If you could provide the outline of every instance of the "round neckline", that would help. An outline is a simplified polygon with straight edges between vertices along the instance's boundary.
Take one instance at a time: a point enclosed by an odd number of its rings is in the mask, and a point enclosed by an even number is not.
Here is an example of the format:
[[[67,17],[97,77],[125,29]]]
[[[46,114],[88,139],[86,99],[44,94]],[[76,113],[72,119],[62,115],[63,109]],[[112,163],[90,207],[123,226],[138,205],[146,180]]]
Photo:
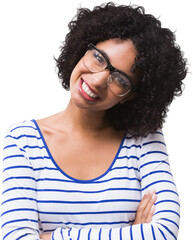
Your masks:
[[[34,123],[40,135],[41,139],[42,140],[46,150],[51,160],[56,167],[62,174],[63,175],[73,181],[79,183],[90,183],[100,179],[101,178],[108,174],[108,173],[112,168],[115,163],[117,158],[119,155],[121,149],[123,145],[126,136],[126,132],[124,135],[122,139],[116,154],[113,160],[108,168],[104,173],[99,176],[95,178],[86,180],[80,179],[75,178],[66,173],[64,170],[62,170],[55,160],[50,151],[44,137],[38,124],[36,120],[34,119],[30,120]]]

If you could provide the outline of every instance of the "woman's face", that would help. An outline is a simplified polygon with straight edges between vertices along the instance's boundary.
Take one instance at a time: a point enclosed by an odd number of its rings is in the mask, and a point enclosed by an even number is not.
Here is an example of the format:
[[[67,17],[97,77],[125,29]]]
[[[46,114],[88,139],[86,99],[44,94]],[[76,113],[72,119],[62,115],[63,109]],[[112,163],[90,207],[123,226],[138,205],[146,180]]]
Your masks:
[[[105,70],[101,72],[90,72],[85,66],[83,62],[83,58],[82,57],[75,67],[71,75],[70,82],[71,100],[74,104],[80,108],[85,109],[92,111],[104,111],[112,107],[118,103],[121,102],[127,101],[133,98],[133,94],[129,93],[123,97],[117,96],[110,90],[107,81],[110,74],[110,70]],[[136,82],[136,77],[134,73],[131,72],[132,65],[134,64],[134,60],[137,54],[137,52],[131,40],[110,39],[103,42],[99,42],[96,46],[99,50],[105,53],[108,58],[110,62],[116,69],[120,70],[125,73],[129,76]]]

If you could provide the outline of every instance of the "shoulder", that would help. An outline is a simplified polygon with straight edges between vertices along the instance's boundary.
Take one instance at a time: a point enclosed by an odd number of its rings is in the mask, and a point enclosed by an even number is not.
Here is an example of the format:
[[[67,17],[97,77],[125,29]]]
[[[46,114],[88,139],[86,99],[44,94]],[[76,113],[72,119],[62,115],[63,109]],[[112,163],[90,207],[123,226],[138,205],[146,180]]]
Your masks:
[[[36,125],[35,120],[30,120],[26,121],[14,123],[7,128],[7,134],[9,134],[14,137],[17,137],[22,134],[26,134],[34,132],[36,129],[37,131],[37,129]]]
[[[30,121],[26,121],[15,123],[9,126],[7,129],[5,137],[5,143],[8,142],[16,142],[14,143],[20,146],[24,144],[24,142],[29,141],[29,139],[36,139],[39,137],[39,133],[35,120],[28,120]]]
[[[158,129],[157,131],[152,132],[147,135],[143,137],[135,137],[128,133],[125,135],[125,139],[124,144],[128,146],[133,146],[137,147],[140,151],[140,152],[147,151],[151,151],[151,149],[161,149],[165,151],[166,153],[166,145],[164,135],[162,129]]]

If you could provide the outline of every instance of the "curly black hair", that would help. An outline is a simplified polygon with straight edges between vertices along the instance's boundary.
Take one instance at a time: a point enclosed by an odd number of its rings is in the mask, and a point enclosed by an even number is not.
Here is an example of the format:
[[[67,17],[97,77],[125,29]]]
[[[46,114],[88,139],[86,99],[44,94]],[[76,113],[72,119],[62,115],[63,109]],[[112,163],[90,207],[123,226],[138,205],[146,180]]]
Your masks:
[[[113,1],[96,7],[92,10],[85,8],[80,8],[75,17],[68,25],[70,31],[67,35],[61,50],[61,54],[56,60],[58,71],[58,75],[61,80],[62,85],[67,91],[69,88],[70,75],[78,62],[83,56],[87,48],[89,43],[96,44],[105,40],[117,38],[125,40],[126,39],[131,39],[138,53],[132,71],[140,74],[140,79],[137,91],[137,97],[122,104],[118,104],[106,111],[106,117],[109,124],[117,130],[127,129],[133,136],[143,136],[162,127],[167,114],[168,108],[175,96],[181,95],[183,86],[182,81],[185,77],[187,73],[186,61],[180,48],[175,42],[175,35],[171,30],[161,27],[161,22],[156,18],[149,14],[145,14],[144,8],[140,6],[115,5]]]

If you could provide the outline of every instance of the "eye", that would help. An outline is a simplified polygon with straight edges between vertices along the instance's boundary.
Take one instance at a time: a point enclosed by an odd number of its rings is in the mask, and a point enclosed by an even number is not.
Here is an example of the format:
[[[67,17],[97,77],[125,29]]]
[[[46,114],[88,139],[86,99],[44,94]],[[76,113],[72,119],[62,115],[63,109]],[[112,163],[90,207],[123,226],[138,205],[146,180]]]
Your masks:
[[[105,65],[105,59],[104,58],[99,52],[95,51],[94,52],[93,54],[95,59],[100,65]]]
[[[115,82],[118,86],[122,88],[127,89],[131,86],[130,85],[129,81],[124,79],[125,78],[120,75],[115,74],[117,75],[115,76],[113,76],[113,78]]]

